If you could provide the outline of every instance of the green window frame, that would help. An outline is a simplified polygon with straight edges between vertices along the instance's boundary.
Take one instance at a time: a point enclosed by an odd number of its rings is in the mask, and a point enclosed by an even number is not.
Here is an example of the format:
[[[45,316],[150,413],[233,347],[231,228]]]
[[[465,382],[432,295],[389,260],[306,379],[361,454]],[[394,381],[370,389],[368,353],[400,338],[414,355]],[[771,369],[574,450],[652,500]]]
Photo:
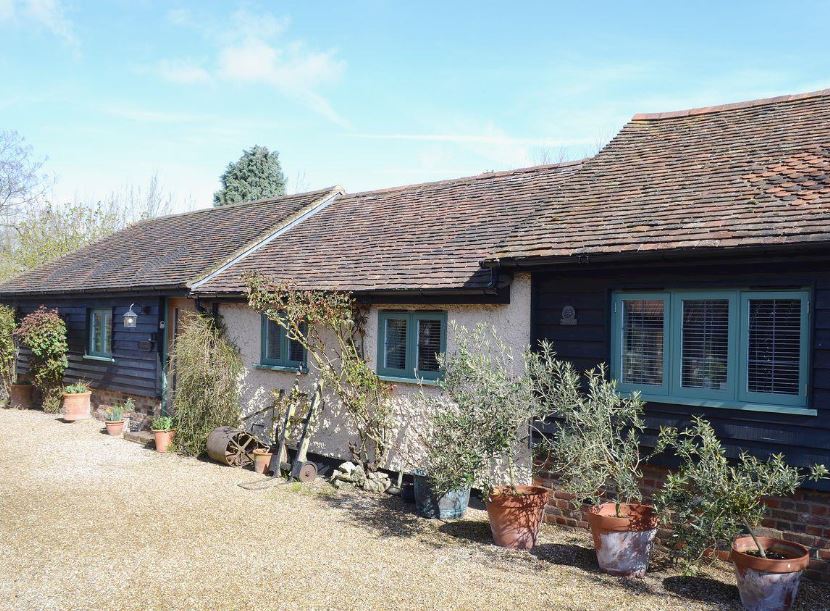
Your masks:
[[[379,311],[378,316],[377,374],[382,377],[409,380],[426,380],[431,381],[439,379],[443,373],[438,369],[435,358],[437,354],[446,352],[447,312],[413,311]],[[434,336],[437,325],[437,337]]]
[[[113,327],[112,323],[113,319],[111,308],[96,308],[88,310],[87,321],[88,336],[86,356],[108,359],[112,358],[112,337]]]
[[[307,356],[305,348],[298,341],[288,339],[285,329],[262,313],[261,318],[261,339],[260,368],[273,369],[281,369],[295,371],[307,371]],[[297,357],[301,354],[301,358]]]
[[[616,291],[612,297],[611,375],[617,380],[620,392],[639,391],[645,400],[654,402],[811,415],[818,413],[808,405],[810,354],[810,290],[777,290],[719,289],[715,290],[669,290],[646,292]],[[632,364],[648,363],[650,375],[631,381],[631,372],[642,371]],[[647,310],[651,317],[632,317],[631,312]],[[658,332],[660,305],[662,305],[662,338]],[[662,363],[662,380],[657,376],[657,362]],[[653,356],[649,360],[638,353],[638,349]],[[632,335],[641,342],[631,342]]]

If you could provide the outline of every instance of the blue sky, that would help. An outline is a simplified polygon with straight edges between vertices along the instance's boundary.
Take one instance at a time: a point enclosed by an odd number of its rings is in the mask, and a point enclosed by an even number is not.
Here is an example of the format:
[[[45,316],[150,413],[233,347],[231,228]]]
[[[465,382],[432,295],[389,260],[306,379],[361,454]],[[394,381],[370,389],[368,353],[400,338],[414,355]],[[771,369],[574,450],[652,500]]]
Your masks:
[[[155,2],[148,0],[0,0],[0,127],[21,131],[56,176],[55,200],[93,200],[128,184],[144,185],[154,171],[183,207],[189,198],[197,208],[208,205],[225,165],[255,143],[279,150],[292,192],[338,184],[355,191],[526,166],[547,158],[577,158],[597,150],[636,112],[666,111],[830,87],[830,2],[565,3],[543,2]]]

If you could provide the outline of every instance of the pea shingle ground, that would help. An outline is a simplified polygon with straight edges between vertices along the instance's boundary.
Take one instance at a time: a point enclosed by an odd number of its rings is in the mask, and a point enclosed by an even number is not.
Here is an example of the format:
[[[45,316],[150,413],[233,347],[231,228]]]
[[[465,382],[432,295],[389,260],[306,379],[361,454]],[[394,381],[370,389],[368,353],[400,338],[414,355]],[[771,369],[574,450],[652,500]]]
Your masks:
[[[449,523],[419,519],[395,498],[334,491],[327,484],[270,486],[271,480],[247,471],[155,452],[101,433],[99,423],[90,421],[66,424],[39,412],[0,410],[0,513],[0,607],[13,609],[86,608],[453,608],[656,609],[739,609],[732,574],[723,569],[712,569],[700,578],[683,578],[668,566],[656,566],[644,580],[617,579],[598,573],[587,533],[546,527],[534,553],[512,552],[491,545],[485,512],[472,509],[464,521]],[[797,608],[821,609],[830,607],[828,587],[805,582]]]

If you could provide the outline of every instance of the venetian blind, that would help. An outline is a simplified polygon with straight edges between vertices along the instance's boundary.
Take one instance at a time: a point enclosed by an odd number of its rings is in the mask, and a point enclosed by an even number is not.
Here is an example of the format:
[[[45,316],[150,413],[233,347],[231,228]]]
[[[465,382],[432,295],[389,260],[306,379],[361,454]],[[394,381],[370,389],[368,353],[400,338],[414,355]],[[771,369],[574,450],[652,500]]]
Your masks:
[[[406,353],[407,319],[392,319],[390,318],[385,320],[384,341],[384,367],[402,370],[406,369]]]
[[[801,332],[801,299],[749,299],[749,320],[747,374],[747,388],[751,392],[799,395],[799,385]]]
[[[275,322],[271,320],[268,320],[267,325],[267,335],[266,358],[276,360],[281,360],[281,344],[280,340],[281,330],[280,326]]]
[[[664,327],[664,302],[660,300],[631,300],[622,300],[622,316],[623,320],[622,339],[622,382],[630,384],[662,385],[663,381]]]
[[[681,380],[681,385],[685,388],[714,389],[718,390],[726,388],[728,364],[729,330],[729,301],[725,299],[713,299],[709,300],[683,300]]]
[[[417,369],[423,371],[438,371],[439,367],[437,357],[441,350],[440,339],[441,341],[441,321],[437,320],[418,320]]]

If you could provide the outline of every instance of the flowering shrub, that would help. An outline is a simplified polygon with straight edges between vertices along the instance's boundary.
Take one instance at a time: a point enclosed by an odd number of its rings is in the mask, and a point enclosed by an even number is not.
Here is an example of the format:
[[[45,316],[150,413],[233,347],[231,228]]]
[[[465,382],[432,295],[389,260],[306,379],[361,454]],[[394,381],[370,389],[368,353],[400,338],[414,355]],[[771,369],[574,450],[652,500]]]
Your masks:
[[[34,385],[40,390],[43,400],[43,410],[49,413],[57,413],[60,409],[63,374],[68,365],[67,355],[68,349],[66,324],[55,309],[50,309],[42,306],[37,310],[27,315],[14,332],[14,337],[31,352],[30,371]]]

